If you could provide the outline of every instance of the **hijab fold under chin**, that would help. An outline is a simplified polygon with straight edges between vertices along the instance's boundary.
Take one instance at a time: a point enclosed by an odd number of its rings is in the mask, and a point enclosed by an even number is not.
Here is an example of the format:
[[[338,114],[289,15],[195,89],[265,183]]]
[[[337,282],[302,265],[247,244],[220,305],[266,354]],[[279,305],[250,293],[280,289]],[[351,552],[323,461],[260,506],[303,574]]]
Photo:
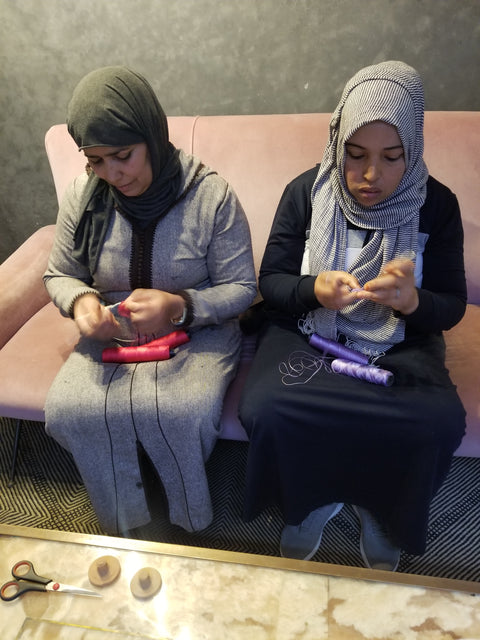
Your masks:
[[[97,146],[126,146],[146,142],[152,169],[152,182],[148,189],[139,196],[127,197],[91,172],[80,206],[82,211],[74,239],[74,256],[94,270],[114,206],[140,224],[145,225],[167,213],[178,196],[181,182],[181,168],[178,151],[169,141],[167,118],[150,84],[139,74],[125,67],[117,66],[98,69],[86,75],[76,87],[68,107],[67,120],[68,129],[80,150]]]

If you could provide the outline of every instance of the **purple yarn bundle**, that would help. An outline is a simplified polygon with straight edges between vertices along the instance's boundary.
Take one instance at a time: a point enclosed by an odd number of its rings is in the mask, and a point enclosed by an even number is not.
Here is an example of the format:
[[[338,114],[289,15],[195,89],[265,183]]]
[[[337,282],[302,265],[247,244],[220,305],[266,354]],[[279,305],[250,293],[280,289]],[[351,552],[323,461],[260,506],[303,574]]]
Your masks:
[[[342,359],[334,359],[331,364],[332,369],[334,372],[350,376],[376,384],[386,386],[391,386],[394,381],[393,373],[375,366],[367,364],[361,364]]]
[[[313,332],[309,339],[309,343],[313,347],[337,357],[350,361],[357,362],[361,364],[368,364],[368,356],[347,347],[327,338],[324,338]]]
[[[337,357],[331,362],[332,369],[335,373],[339,373],[384,386],[391,386],[394,381],[394,376],[391,372],[369,364],[368,360],[368,356],[329,339],[322,337],[314,332],[309,338],[310,345],[319,350]]]

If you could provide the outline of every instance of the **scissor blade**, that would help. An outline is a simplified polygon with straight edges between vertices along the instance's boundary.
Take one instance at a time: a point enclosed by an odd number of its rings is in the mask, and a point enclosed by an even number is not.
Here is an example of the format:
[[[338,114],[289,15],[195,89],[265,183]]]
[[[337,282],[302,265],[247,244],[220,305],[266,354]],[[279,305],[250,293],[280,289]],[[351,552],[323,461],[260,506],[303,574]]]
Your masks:
[[[98,597],[102,597],[102,595],[98,592],[78,587],[59,583],[53,581],[46,585],[45,589],[48,591],[68,593],[75,595],[80,595]]]

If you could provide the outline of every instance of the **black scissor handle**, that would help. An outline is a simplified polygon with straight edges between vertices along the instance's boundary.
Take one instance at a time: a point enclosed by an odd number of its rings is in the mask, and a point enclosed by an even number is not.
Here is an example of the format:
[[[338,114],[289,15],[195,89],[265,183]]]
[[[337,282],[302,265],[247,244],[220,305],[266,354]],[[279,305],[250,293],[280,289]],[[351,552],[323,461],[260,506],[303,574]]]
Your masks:
[[[34,582],[44,585],[48,584],[52,579],[40,576],[35,572],[34,568],[33,563],[27,560],[23,560],[18,562],[14,565],[12,569],[12,573],[13,577],[17,580],[22,580]]]
[[[0,590],[0,598],[4,601],[10,601],[15,599],[28,591],[40,591],[44,592],[46,588],[45,584],[28,581],[9,581],[2,586]]]
[[[15,581],[11,581],[6,583],[1,587],[0,592],[0,598],[4,601],[10,601],[16,599],[20,595],[19,590],[19,583]]]

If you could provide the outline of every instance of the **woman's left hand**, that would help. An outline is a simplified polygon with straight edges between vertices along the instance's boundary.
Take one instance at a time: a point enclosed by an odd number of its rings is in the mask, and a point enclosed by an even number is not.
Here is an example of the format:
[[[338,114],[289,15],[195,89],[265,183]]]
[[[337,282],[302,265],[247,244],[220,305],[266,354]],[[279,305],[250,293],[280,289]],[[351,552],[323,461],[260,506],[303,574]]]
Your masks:
[[[139,334],[160,336],[165,335],[173,331],[172,319],[181,318],[185,305],[185,301],[181,296],[164,291],[155,289],[136,289],[131,294],[124,302],[123,307],[128,312],[130,320],[135,327]]]
[[[414,272],[414,265],[412,261],[407,259],[395,259],[386,264],[383,270],[379,276],[365,284],[362,290],[356,293],[357,300],[364,299],[389,306],[404,315],[408,315],[414,312],[418,306],[419,302],[418,294],[415,283]]]

